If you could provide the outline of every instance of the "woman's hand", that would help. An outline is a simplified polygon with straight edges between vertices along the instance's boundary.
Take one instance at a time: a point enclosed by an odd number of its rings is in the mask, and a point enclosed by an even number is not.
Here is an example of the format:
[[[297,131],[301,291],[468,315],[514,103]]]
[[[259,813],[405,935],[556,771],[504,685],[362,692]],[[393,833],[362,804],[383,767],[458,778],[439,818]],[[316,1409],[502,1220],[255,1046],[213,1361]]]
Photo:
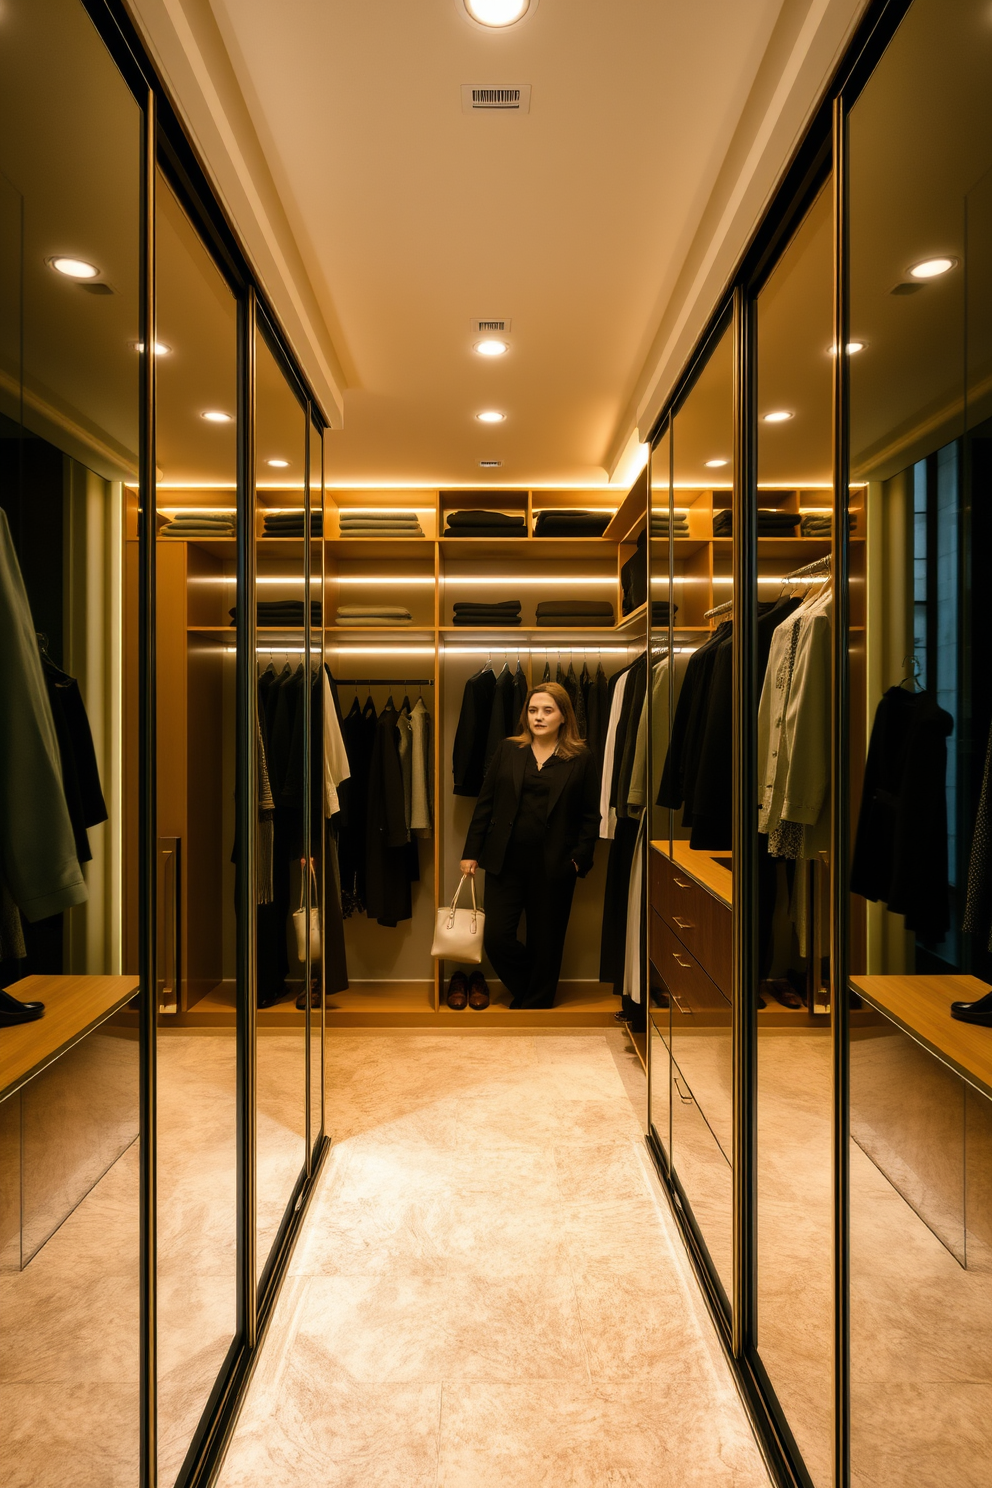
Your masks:
[[[477,860],[462,860],[460,863],[460,872],[464,875],[474,876],[478,868],[478,864]]]

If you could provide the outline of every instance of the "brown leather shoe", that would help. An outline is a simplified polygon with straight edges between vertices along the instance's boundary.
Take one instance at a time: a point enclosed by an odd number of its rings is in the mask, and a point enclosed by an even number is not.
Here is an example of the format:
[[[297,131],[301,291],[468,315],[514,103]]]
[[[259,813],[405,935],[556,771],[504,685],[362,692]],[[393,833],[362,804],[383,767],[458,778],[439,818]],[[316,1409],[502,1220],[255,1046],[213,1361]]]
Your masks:
[[[468,1003],[471,1009],[478,1011],[485,1010],[490,1004],[490,991],[482,972],[478,970],[472,973],[469,985]]]
[[[449,1008],[456,1011],[461,1011],[466,1008],[468,1001],[468,981],[464,972],[460,970],[452,975],[447,988],[446,1003]]]

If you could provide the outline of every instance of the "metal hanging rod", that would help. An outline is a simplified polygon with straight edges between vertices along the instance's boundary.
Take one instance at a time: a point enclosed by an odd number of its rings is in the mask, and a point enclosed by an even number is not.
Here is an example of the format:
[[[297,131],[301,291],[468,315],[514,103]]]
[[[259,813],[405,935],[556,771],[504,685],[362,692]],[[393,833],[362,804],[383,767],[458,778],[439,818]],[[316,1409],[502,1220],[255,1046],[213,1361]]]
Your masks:
[[[831,572],[831,555],[826,555],[811,562],[784,576],[783,583],[808,577],[829,576]]]
[[[335,676],[332,672],[331,679],[336,685],[347,686],[384,686],[425,687],[434,685],[434,679],[406,678],[356,678]]]

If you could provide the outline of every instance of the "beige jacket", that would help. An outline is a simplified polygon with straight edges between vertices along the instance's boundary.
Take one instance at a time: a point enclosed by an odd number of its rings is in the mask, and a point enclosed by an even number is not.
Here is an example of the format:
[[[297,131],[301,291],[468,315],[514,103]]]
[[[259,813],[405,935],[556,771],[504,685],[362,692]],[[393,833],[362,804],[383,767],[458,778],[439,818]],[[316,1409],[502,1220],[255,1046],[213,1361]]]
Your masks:
[[[830,707],[832,596],[829,586],[783,621],[773,634],[758,713],[759,831],[769,835],[769,850],[775,855],[794,859],[812,857],[829,847],[830,786]]]
[[[668,752],[670,728],[669,697],[670,658],[666,655],[654,668],[651,697],[652,725],[652,779],[657,793]],[[638,724],[634,758],[628,797],[628,807],[641,810],[647,802],[647,728],[648,710],[646,697]],[[673,707],[677,704],[690,653],[677,651],[674,660],[674,690]]]

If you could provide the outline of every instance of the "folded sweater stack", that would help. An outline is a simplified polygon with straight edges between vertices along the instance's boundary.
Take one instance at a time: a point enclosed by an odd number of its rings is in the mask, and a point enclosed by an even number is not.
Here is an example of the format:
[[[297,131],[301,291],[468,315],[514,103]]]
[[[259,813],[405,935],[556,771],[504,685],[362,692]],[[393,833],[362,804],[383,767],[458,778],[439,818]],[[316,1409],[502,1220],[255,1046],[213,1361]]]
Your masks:
[[[612,518],[612,513],[578,509],[544,509],[537,513],[534,526],[534,536],[539,537],[601,537]]]
[[[448,514],[444,536],[477,538],[490,537],[526,537],[526,521],[525,516],[500,512],[470,510],[453,512]]]
[[[656,538],[665,538],[670,534],[677,538],[689,536],[689,527],[687,514],[683,512],[676,512],[670,524],[668,512],[658,511],[653,511],[651,515],[651,537]]]
[[[758,509],[757,518],[757,532],[759,537],[787,537],[794,536],[800,520],[798,513],[783,511],[777,508]],[[714,537],[729,537],[733,535],[733,517],[731,509],[727,508],[714,513],[713,528]]]
[[[829,539],[832,534],[832,513],[813,513],[802,515],[800,529],[802,537],[815,537]],[[848,513],[849,531],[853,531],[855,526],[854,514]]]
[[[612,603],[605,601],[585,601],[573,599],[569,600],[539,602],[536,611],[536,623],[537,627],[562,628],[591,628],[612,627],[614,623],[614,609]]]
[[[357,627],[383,627],[407,625],[411,623],[412,617],[409,610],[401,606],[377,605],[347,605],[336,608],[335,623],[340,626]]]
[[[304,508],[289,511],[267,512],[264,518],[264,537],[300,538],[304,537],[306,524]],[[311,536],[322,536],[322,513],[318,511],[311,511]]]
[[[654,600],[652,604],[652,626],[667,626],[678,612],[678,605],[674,605],[666,600]]]
[[[458,626],[475,626],[488,628],[521,625],[521,603],[518,599],[500,602],[456,602],[453,608],[453,625]]]
[[[177,537],[181,538],[200,537],[233,538],[236,534],[236,519],[234,513],[203,513],[177,514],[159,530],[159,536]]]
[[[305,616],[303,600],[287,600],[257,601],[256,610],[257,626],[264,628],[303,628]],[[311,626],[321,626],[322,609],[320,601],[311,601]],[[229,610],[232,626],[237,624],[237,605]]]
[[[423,538],[424,534],[415,510],[385,511],[370,509],[350,509],[341,511],[339,515],[341,537],[400,537]]]

